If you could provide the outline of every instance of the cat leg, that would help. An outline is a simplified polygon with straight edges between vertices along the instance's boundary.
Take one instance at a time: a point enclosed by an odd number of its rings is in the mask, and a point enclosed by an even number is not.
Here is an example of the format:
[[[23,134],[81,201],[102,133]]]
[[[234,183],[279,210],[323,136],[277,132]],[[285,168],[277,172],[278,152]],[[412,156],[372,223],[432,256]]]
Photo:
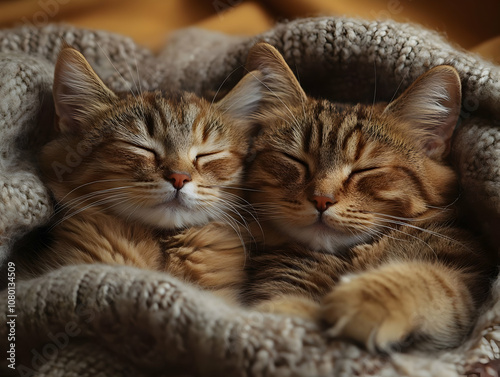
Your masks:
[[[228,225],[220,223],[212,223],[205,226],[190,228],[177,235],[169,237],[162,241],[166,257],[164,270],[177,277],[184,279],[231,301],[236,301],[239,292],[239,288],[245,279],[244,267],[245,261],[245,255],[244,240]]]
[[[472,297],[466,285],[467,275],[458,271],[436,263],[418,262],[394,262],[366,272],[346,277],[328,294],[323,298],[320,316],[331,328],[328,332],[334,336],[350,339],[363,345],[371,352],[381,351],[386,352],[404,347],[411,346],[427,350],[448,348],[458,346],[471,328],[474,310]]]

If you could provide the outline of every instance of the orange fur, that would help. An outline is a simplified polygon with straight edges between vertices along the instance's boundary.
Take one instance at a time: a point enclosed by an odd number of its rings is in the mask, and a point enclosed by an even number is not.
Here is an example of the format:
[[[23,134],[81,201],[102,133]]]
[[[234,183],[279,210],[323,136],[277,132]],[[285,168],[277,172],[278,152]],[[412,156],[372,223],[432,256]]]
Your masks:
[[[241,238],[236,227],[242,203],[239,190],[253,126],[251,116],[260,98],[241,96],[256,85],[252,80],[244,80],[219,103],[213,104],[190,93],[163,93],[159,91],[139,93],[114,93],[108,89],[81,54],[71,47],[64,47],[56,64],[53,93],[57,117],[58,136],[44,147],[40,157],[40,165],[43,176],[57,203],[49,234],[53,240],[24,270],[37,274],[68,264],[91,263],[119,264],[164,271],[209,289],[223,291],[240,283],[245,256]],[[231,264],[222,263],[229,257]],[[231,248],[235,252],[228,257]],[[203,261],[199,254],[207,256]]]
[[[66,264],[97,263],[124,264],[165,271],[234,299],[248,273],[248,281],[242,292],[243,301],[266,311],[296,315],[327,323],[330,334],[361,343],[372,351],[385,351],[409,345],[429,350],[457,346],[471,328],[478,308],[487,295],[493,265],[471,235],[456,225],[457,177],[447,160],[452,133],[460,108],[460,80],[452,67],[437,67],[422,76],[393,103],[372,106],[336,104],[307,97],[279,53],[269,45],[257,44],[250,52],[247,67],[250,73],[215,106],[191,94],[137,93],[137,97],[109,92],[81,55],[72,49],[64,49],[56,68],[54,91],[60,134],[44,148],[41,158],[41,170],[59,205],[51,232],[54,241],[30,267],[38,273]],[[246,175],[249,197],[259,214],[260,224],[252,224],[251,258],[245,266],[243,243],[232,215],[240,208],[239,189],[244,175],[244,162],[255,123],[261,124]],[[172,173],[188,178],[177,192],[173,186]]]
[[[449,66],[437,67],[422,76],[396,100],[387,106],[383,104],[373,106],[338,104],[306,97],[284,60],[274,48],[265,44],[257,44],[250,53],[248,66],[261,72],[265,100],[257,116],[263,129],[255,142],[255,158],[250,165],[247,176],[251,202],[257,210],[264,232],[248,263],[249,284],[243,293],[246,302],[268,311],[288,313],[322,321],[328,324],[330,334],[359,342],[372,351],[388,351],[410,345],[424,349],[439,349],[458,345],[471,328],[479,306],[486,297],[493,264],[470,234],[456,225],[457,214],[454,205],[458,196],[458,179],[447,160],[451,137],[460,109],[460,80],[455,70]]]

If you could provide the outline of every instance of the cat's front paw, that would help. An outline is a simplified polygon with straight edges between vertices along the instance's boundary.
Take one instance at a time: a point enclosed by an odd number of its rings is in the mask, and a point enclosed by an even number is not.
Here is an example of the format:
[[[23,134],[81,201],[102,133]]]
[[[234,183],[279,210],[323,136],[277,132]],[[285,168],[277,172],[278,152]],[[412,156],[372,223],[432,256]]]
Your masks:
[[[330,328],[327,333],[331,336],[350,339],[364,346],[371,352],[388,352],[399,346],[405,344],[413,329],[413,323],[412,314],[408,312],[411,308],[406,307],[404,301],[399,298],[396,290],[389,288],[382,282],[377,279],[372,279],[368,276],[360,275],[343,281],[332,291],[324,297],[320,311],[320,317]]]
[[[175,236],[169,237],[165,242],[166,256],[165,271],[210,290],[223,292],[230,291],[236,296],[236,287],[240,286],[244,280],[245,247],[244,240],[230,226],[220,223],[211,223],[205,226],[190,228]]]

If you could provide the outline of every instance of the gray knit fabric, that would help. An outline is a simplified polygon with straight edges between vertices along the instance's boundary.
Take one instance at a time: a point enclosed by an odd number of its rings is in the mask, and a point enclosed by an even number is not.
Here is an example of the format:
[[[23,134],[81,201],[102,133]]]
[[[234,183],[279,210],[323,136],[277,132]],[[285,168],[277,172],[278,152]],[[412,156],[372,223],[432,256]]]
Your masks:
[[[497,249],[500,212],[500,68],[450,45],[437,34],[413,25],[339,18],[318,18],[284,23],[257,37],[233,37],[192,29],[181,31],[172,37],[157,57],[128,39],[112,34],[51,25],[40,29],[22,28],[0,31],[0,258],[4,262],[14,241],[29,230],[48,221],[52,211],[49,193],[40,181],[36,167],[36,152],[45,139],[42,124],[51,121],[52,109],[50,88],[55,60],[63,40],[79,49],[112,89],[137,91],[157,88],[190,90],[200,94],[230,88],[244,74],[243,65],[247,51],[255,41],[264,40],[274,45],[281,51],[307,91],[336,100],[369,102],[389,100],[429,68],[441,64],[452,64],[459,71],[463,86],[463,119],[454,139],[453,156],[464,188],[463,199],[473,206],[474,222],[481,223]],[[391,357],[371,356],[353,345],[327,339],[316,325],[297,319],[257,313],[230,306],[167,275],[123,267],[84,265],[64,268],[34,280],[16,283],[16,347],[18,361],[26,375],[32,368],[36,376],[139,376],[148,375],[183,376],[187,375],[296,376],[453,376],[464,374],[471,364],[500,358],[500,282],[495,283],[492,305],[486,306],[470,339],[458,349],[434,355],[396,354]],[[0,294],[0,320],[7,321],[7,292]],[[6,339],[8,327],[0,326],[0,339]],[[6,359],[2,357],[0,367],[7,368]]]

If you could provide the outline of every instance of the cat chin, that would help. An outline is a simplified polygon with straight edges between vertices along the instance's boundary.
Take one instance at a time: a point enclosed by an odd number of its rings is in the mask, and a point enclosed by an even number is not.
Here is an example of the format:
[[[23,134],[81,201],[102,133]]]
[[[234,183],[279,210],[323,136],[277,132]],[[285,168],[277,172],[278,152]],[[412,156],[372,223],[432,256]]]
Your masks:
[[[283,226],[282,229],[288,236],[314,250],[326,252],[334,254],[340,254],[346,249],[361,243],[367,242],[371,237],[368,235],[357,235],[349,234],[331,229],[326,229],[323,227],[317,227],[313,226],[300,228],[289,227]]]
[[[178,206],[174,207],[165,206],[165,207],[141,208],[135,209],[132,213],[121,212],[120,215],[130,220],[134,221],[135,220],[156,227],[167,229],[175,229],[193,226],[205,225],[212,220],[211,216],[205,213],[191,209]]]

